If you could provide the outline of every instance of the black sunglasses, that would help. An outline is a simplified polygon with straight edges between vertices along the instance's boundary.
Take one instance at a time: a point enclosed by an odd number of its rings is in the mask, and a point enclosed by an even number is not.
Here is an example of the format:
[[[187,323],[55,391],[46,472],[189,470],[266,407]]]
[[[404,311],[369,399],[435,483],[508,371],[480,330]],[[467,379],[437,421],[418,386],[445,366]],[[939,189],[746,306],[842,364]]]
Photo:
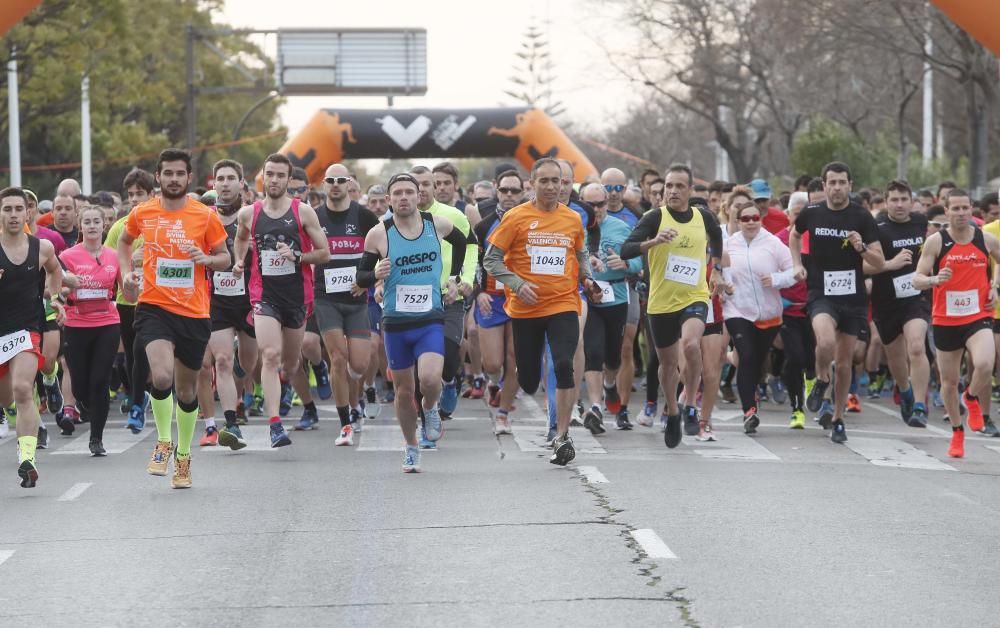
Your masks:
[[[514,194],[523,192],[522,188],[503,187],[499,187],[498,191],[503,194]]]

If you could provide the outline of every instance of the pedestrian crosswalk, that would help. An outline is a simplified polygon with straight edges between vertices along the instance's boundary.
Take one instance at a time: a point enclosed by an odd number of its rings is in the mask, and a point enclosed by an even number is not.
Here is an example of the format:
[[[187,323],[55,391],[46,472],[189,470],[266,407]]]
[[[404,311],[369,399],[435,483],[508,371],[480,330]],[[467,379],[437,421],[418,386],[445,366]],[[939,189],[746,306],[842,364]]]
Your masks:
[[[955,468],[938,460],[929,454],[901,440],[852,437],[844,444],[851,450],[867,459],[874,465],[888,467],[948,471],[955,471]]]

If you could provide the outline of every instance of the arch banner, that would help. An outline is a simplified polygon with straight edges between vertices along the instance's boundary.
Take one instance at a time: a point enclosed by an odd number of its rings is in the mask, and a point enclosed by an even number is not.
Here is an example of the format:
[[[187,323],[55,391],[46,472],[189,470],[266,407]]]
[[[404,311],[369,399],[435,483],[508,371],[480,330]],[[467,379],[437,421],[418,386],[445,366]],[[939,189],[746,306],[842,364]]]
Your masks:
[[[996,55],[1000,56],[1000,10],[1000,0],[931,0],[933,4],[949,18]]]
[[[0,38],[4,35],[16,24],[38,6],[42,0],[4,0],[0,9]]]
[[[514,157],[528,170],[539,157],[555,157],[573,162],[577,181],[582,181],[588,176],[597,174],[596,168],[555,123],[541,110],[527,108],[498,108],[494,109],[428,109],[342,110],[326,109],[318,111],[304,128],[281,148],[280,152],[305,170],[310,181],[318,182],[329,165],[347,159],[392,159],[490,157]]]

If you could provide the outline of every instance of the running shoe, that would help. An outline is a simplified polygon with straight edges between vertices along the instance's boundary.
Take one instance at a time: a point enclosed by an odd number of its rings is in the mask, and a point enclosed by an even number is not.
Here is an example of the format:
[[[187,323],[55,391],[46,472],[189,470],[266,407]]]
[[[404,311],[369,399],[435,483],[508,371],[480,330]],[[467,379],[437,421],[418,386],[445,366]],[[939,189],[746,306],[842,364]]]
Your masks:
[[[500,403],[500,399],[501,387],[497,385],[490,383],[487,388],[488,398],[488,406],[495,408],[499,408]]]
[[[743,425],[745,434],[751,435],[756,433],[756,429],[760,423],[756,408],[751,408],[744,412]]]
[[[605,433],[606,430],[603,425],[603,418],[598,410],[593,407],[585,412],[583,419],[584,426],[594,435]]]
[[[421,473],[420,460],[420,449],[417,447],[406,445],[404,452],[404,458],[402,466],[403,473]]]
[[[816,379],[811,389],[808,393],[806,403],[807,409],[811,412],[816,412],[820,410],[824,400],[823,398],[830,383]]]
[[[246,400],[246,394],[243,399],[238,403],[235,411],[236,413],[236,425],[245,425],[249,422],[247,420],[246,409],[247,405]],[[250,397],[250,401],[252,404],[252,394]]]
[[[961,426],[958,428],[953,428],[951,442],[948,451],[948,457],[960,458],[964,457],[964,430]]]
[[[633,426],[629,419],[628,408],[623,408],[617,413],[616,420],[616,428],[619,430],[632,430]]]
[[[293,390],[292,399],[292,406],[295,407],[303,406],[304,405],[302,400],[298,393]]]
[[[834,411],[833,404],[828,400],[823,400],[820,409],[820,413],[817,420],[823,429],[830,429],[833,422]]]
[[[846,442],[847,440],[846,432],[843,420],[838,419],[832,423],[831,441],[838,444]]]
[[[9,433],[9,425],[7,421],[6,414],[5,410],[0,412],[0,439],[6,438]]]
[[[286,446],[292,444],[292,442],[285,430],[282,423],[279,421],[270,424],[270,433],[271,447],[276,448]]]
[[[37,442],[36,449],[47,449],[48,443],[48,432],[45,426],[40,424],[38,429],[37,436]]]
[[[716,440],[711,424],[706,421],[699,421],[699,434],[695,437],[697,441],[705,442],[715,442]]]
[[[140,405],[133,405],[128,414],[128,418],[126,427],[134,434],[138,434],[143,430],[145,419],[145,411]]]
[[[468,398],[473,399],[483,399],[485,391],[485,382],[484,378],[476,376],[473,380],[472,386],[469,390]]]
[[[986,436],[995,437],[1000,437],[1000,430],[996,425],[991,418],[984,418],[984,427],[980,433]]]
[[[322,400],[327,400],[331,398],[332,394],[332,390],[330,381],[328,365],[325,360],[312,366],[313,373],[315,377],[316,383],[315,387],[318,395]]]
[[[769,380],[769,386],[771,398],[775,404],[783,405],[787,400],[787,392],[784,383],[780,377],[771,376]]]
[[[458,401],[458,390],[454,382],[450,382],[443,385],[439,403],[440,412],[450,416],[456,409]]]
[[[236,451],[246,447],[247,443],[244,439],[238,424],[224,426],[219,432],[219,444],[230,448],[231,450]]]
[[[394,402],[395,398],[394,387],[390,386],[385,390],[382,400],[382,403],[386,403],[390,404]]]
[[[504,413],[497,413],[494,420],[494,435],[512,434],[512,430],[508,414]]]
[[[354,442],[353,437],[354,429],[350,424],[342,427],[341,433],[335,441],[335,446],[353,446]]]
[[[551,448],[554,442],[558,435],[557,431],[555,427],[550,427],[547,432],[545,441],[544,446],[546,448]]]
[[[316,429],[319,420],[317,411],[314,409],[305,408],[298,423],[294,428],[297,431],[306,431]]]
[[[426,438],[426,433],[423,427],[421,427],[419,435],[418,446],[423,450],[437,450],[437,443]]]
[[[923,403],[916,403],[914,406],[913,411],[907,422],[910,427],[919,428],[924,428],[927,426],[928,418],[928,414],[926,408]]]
[[[66,436],[71,436],[75,430],[75,424],[70,415],[75,412],[75,408],[66,407],[56,415],[56,421],[61,430],[61,435]]]
[[[876,381],[869,384],[867,397],[871,400],[875,400],[880,399],[881,395],[881,383],[876,378]]]
[[[939,391],[937,390],[931,390],[931,399],[933,407],[938,408],[944,408],[944,403]]]
[[[723,382],[720,386],[720,394],[724,402],[729,403],[734,403],[737,401],[737,397],[734,391],[731,383]]]
[[[564,466],[573,460],[576,454],[572,439],[571,440],[568,433],[555,439],[553,446],[554,452],[550,458],[550,463],[562,466]]]
[[[368,386],[365,391],[366,404],[365,405],[365,415],[370,419],[374,419],[379,416],[382,409],[377,397],[375,386]]]
[[[199,446],[203,447],[210,446],[217,446],[219,438],[218,429],[214,426],[207,427],[204,435],[199,442]]]
[[[131,407],[130,397],[127,395],[123,395],[120,401],[120,414],[128,414]]]
[[[363,426],[363,412],[355,408],[350,409],[350,422],[354,429],[354,431],[359,433],[362,432]]]
[[[792,414],[789,426],[790,429],[804,429],[806,420],[805,413],[801,410],[794,410]]]
[[[281,394],[279,406],[279,416],[284,417],[289,413],[292,407],[294,392],[290,384],[285,383],[281,385]]]
[[[171,483],[172,488],[179,489],[191,488],[192,484],[191,475],[191,458],[189,454],[188,456],[175,456],[174,474]]]
[[[50,385],[43,384],[43,388],[45,393],[45,397],[46,403],[49,409],[53,409],[53,413],[57,409],[63,407],[64,399],[58,381]]]
[[[618,414],[621,409],[621,401],[616,384],[610,387],[604,386],[604,400],[606,409],[612,414]]]
[[[657,414],[657,404],[654,402],[649,402],[647,401],[638,419],[639,425],[645,427],[652,427],[654,422],[654,418]]]
[[[967,390],[962,397],[964,403],[968,410],[967,422],[971,430],[977,432],[981,431],[984,427],[984,419],[979,402],[978,398],[969,397]]]
[[[766,384],[758,384],[757,389],[757,398],[759,402],[764,402],[768,401],[768,390]]]
[[[147,472],[152,475],[161,476],[165,476],[167,472],[167,468],[170,457],[173,452],[173,444],[168,441],[158,441],[155,446],[149,462],[147,466]]]
[[[586,413],[582,399],[578,399],[576,406],[577,412],[577,416],[571,418],[571,426],[583,426],[583,418]]]
[[[24,460],[20,465],[18,469],[18,475],[21,480],[20,486],[23,488],[33,488],[36,486],[39,474],[36,467],[32,461]]]
[[[804,378],[804,395],[807,399],[811,393],[814,387],[816,382],[816,378]]]
[[[846,412],[856,413],[860,413],[862,410],[859,398],[856,394],[849,394],[847,399],[846,408]]]
[[[93,457],[102,457],[106,456],[106,451],[101,440],[91,438],[89,441],[89,449]]]
[[[665,445],[669,448],[675,448],[682,442],[682,437],[681,414],[675,415],[666,415],[666,426],[664,432],[664,439]]]
[[[684,406],[680,409],[684,418],[684,433],[689,436],[694,436],[698,434],[699,428],[698,409],[694,406]]]
[[[428,410],[424,409],[424,422],[427,438],[431,441],[437,442],[443,435],[443,427],[438,407],[436,406]]]

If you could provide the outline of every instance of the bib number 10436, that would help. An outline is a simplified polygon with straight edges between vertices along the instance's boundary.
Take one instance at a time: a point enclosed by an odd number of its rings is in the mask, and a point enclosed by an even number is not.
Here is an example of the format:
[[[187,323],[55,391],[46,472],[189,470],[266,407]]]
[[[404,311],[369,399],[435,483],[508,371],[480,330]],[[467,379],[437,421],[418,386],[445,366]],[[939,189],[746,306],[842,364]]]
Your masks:
[[[534,274],[557,275],[561,275],[565,274],[566,259],[566,249],[562,247],[529,246],[528,249],[531,261],[531,272]]]

